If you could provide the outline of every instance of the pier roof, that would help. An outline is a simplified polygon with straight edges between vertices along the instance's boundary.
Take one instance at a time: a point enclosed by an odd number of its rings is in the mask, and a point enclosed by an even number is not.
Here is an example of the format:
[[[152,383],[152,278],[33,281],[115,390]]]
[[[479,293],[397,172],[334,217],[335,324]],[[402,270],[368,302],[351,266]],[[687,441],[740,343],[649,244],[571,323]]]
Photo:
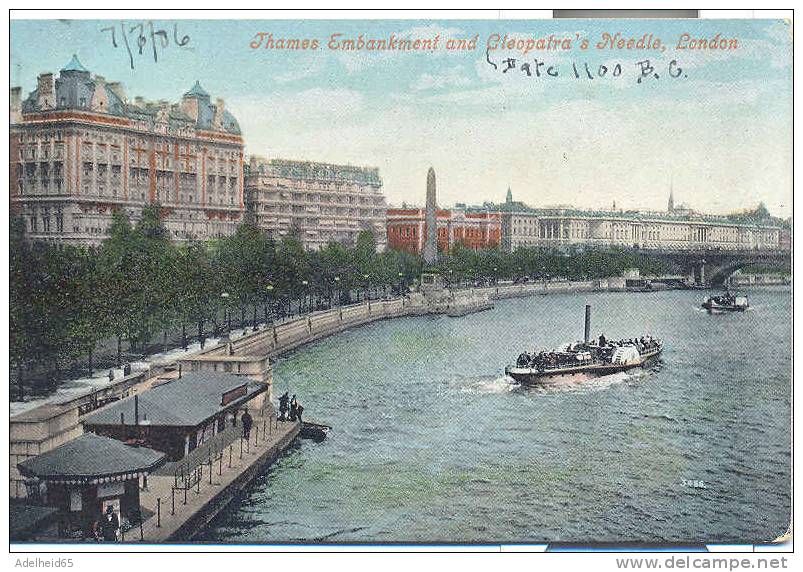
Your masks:
[[[182,377],[154,387],[138,395],[139,424],[182,427],[195,427],[222,411],[249,399],[266,388],[263,384],[251,382],[247,378],[228,373],[204,372],[185,373]],[[89,416],[84,423],[88,425],[121,425],[121,413],[125,425],[135,425],[135,399],[132,395]],[[223,396],[242,388],[242,395],[225,403]]]
[[[148,448],[129,446],[120,441],[90,433],[86,433],[51,450],[17,464],[21,473],[26,476],[39,478],[43,480],[72,481],[90,480],[110,476],[137,473],[151,470],[161,464],[166,458],[163,453]]]

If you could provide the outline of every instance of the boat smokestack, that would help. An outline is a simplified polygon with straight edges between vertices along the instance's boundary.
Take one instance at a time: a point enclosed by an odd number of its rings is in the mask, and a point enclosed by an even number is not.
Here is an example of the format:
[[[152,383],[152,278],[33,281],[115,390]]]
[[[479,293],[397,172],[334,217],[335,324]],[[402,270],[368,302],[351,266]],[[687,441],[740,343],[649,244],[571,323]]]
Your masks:
[[[590,341],[591,333],[591,305],[586,303],[585,310],[584,335],[584,342],[587,343]]]
[[[139,425],[139,408],[138,395],[134,395],[134,411],[135,425]],[[588,305],[587,307],[587,312],[588,310]]]

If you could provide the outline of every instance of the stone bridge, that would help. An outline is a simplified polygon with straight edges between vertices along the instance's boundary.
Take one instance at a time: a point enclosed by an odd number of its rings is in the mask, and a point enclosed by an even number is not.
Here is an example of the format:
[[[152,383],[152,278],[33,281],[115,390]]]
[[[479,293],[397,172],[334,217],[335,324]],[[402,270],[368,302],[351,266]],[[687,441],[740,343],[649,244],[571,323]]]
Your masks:
[[[698,285],[721,286],[737,270],[752,265],[773,266],[778,267],[791,263],[791,252],[780,249],[757,249],[733,250],[709,249],[690,251],[663,251],[653,253],[658,257],[677,264],[688,278]]]

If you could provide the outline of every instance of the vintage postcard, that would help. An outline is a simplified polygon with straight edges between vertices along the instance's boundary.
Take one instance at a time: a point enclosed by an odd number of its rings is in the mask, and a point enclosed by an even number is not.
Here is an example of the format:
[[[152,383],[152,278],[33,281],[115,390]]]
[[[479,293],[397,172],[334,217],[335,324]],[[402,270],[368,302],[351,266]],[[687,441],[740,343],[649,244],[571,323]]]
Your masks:
[[[792,521],[792,21],[781,19],[462,19],[219,19],[205,13],[153,14],[63,19],[12,17],[10,24],[9,231],[10,537],[20,552],[54,544],[86,550],[151,546],[433,546],[554,548],[756,546],[791,547]]]

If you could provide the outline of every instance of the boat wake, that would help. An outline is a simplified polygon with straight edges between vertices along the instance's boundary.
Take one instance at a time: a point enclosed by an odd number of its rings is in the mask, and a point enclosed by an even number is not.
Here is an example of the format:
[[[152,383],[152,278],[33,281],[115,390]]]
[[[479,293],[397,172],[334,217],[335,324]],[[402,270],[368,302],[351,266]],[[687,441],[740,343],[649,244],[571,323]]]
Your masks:
[[[725,310],[717,309],[710,311],[704,308],[698,306],[694,308],[696,311],[712,315],[727,315],[753,312],[760,308],[760,306],[750,306],[739,312],[734,312]]]
[[[515,388],[530,393],[544,394],[563,393],[586,393],[605,390],[613,386],[631,382],[635,382],[653,375],[656,368],[648,368],[642,369],[639,368],[620,372],[583,381],[557,381],[549,384],[535,385],[515,384],[512,379],[508,378]]]
[[[517,386],[516,382],[511,378],[504,375],[498,376],[489,376],[465,377],[454,379],[449,381],[449,385],[458,387],[461,392],[472,394],[504,394],[513,391]]]

